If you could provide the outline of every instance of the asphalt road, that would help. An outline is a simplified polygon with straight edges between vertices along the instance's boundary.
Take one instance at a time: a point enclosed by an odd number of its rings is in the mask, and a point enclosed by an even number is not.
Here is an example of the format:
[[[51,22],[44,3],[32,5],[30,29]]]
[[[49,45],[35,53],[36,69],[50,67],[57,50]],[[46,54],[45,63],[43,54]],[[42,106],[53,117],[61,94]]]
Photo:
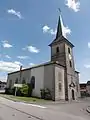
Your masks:
[[[73,103],[64,104],[60,103],[39,105],[33,104],[26,104],[18,102],[14,102],[1,97],[0,98],[0,120],[90,120],[90,113],[89,115],[86,111],[87,106],[90,105],[90,101],[85,101],[77,103],[73,102]]]
[[[4,105],[0,104],[0,120],[38,120],[36,118],[24,113],[17,110],[11,108]]]

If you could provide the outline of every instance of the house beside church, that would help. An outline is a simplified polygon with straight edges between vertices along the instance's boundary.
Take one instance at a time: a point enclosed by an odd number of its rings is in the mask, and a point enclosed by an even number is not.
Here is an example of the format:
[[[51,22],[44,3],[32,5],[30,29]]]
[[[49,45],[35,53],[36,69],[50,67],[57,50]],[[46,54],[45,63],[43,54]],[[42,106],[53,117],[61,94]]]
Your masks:
[[[90,81],[87,81],[87,83],[80,83],[80,92],[82,97],[90,96]]]
[[[33,91],[32,96],[41,97],[40,90],[41,89],[47,88],[51,91],[52,99],[53,100],[77,100],[80,96],[79,78],[79,71],[78,73],[75,69],[74,59],[73,50],[74,45],[63,35],[62,26],[62,18],[60,14],[59,18],[58,23],[56,36],[54,40],[49,45],[51,49],[51,59],[48,63],[47,61],[46,63],[31,67],[32,68],[23,69],[23,70],[10,73],[8,73],[7,84],[7,88],[13,87],[12,86],[16,83],[20,84],[23,83],[29,83],[33,82],[34,86],[34,87]]]

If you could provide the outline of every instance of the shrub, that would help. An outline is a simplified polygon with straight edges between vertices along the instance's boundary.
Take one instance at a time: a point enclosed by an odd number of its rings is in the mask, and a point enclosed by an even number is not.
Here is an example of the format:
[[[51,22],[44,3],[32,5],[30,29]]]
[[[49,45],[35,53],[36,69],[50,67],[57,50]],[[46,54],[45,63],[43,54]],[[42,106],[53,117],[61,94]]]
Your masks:
[[[20,89],[21,95],[26,96],[28,96],[28,87],[29,89],[28,85],[24,84],[23,85]]]
[[[51,92],[48,88],[43,89],[39,90],[41,91],[41,97],[42,99],[51,100],[52,99]]]
[[[32,85],[28,83],[27,86],[28,84],[28,97],[31,97],[32,95],[32,89],[33,91],[32,86]]]
[[[41,95],[41,99],[44,99],[45,97],[45,89],[40,89]]]
[[[15,90],[14,86],[13,88],[5,88],[5,94],[14,95],[15,91]]]
[[[32,95],[32,88],[31,84],[27,83],[29,84],[23,84],[21,88],[17,88],[16,95],[19,96],[27,96],[31,97]],[[15,95],[15,87],[11,88],[6,88],[5,90],[5,94],[14,95]]]
[[[20,88],[17,88],[16,96],[23,96],[21,92]]]
[[[5,88],[5,94],[9,94],[9,88]]]

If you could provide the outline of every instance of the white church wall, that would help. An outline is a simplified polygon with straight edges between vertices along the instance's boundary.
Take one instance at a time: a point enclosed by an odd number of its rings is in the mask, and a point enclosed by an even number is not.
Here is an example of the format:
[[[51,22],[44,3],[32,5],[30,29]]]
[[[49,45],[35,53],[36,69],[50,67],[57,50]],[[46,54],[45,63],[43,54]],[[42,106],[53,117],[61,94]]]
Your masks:
[[[35,78],[35,88],[33,90],[32,96],[41,97],[40,90],[40,89],[44,88],[44,66],[40,66],[42,67],[32,68],[31,71],[31,77],[34,76]]]
[[[44,68],[44,88],[48,88],[51,92],[52,98],[54,101],[55,93],[55,72],[54,67],[55,69],[54,65],[46,65]]]
[[[13,86],[17,78],[18,80],[18,84],[22,84],[23,78],[26,82],[27,83],[31,82],[30,81],[30,70],[24,70],[26,71],[22,71],[21,74],[21,81],[20,78],[20,72],[18,72],[11,74],[8,75],[7,83],[7,87],[9,87],[9,83],[11,79],[12,81],[12,86]]]
[[[30,79],[31,69],[23,71],[21,73],[21,82],[20,82],[21,84],[24,79],[26,83],[30,83]]]
[[[8,88],[10,83],[10,79],[12,81],[12,85],[13,87],[16,79],[16,77],[19,81],[20,79],[20,74],[21,73],[17,72],[13,74],[9,74],[7,80],[7,86],[6,87]]]
[[[65,92],[64,79],[64,68],[60,67],[55,67],[55,100],[61,100],[61,99],[65,100]],[[59,88],[59,83],[61,83],[61,91]]]

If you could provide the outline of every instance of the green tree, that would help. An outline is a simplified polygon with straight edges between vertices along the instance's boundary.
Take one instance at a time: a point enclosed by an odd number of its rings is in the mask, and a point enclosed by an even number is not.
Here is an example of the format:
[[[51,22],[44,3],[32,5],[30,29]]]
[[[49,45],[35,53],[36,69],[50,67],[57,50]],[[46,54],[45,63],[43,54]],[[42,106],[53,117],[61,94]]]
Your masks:
[[[20,87],[21,94],[24,96],[28,96],[28,89],[29,89],[28,85],[24,84],[23,85],[21,89]]]

